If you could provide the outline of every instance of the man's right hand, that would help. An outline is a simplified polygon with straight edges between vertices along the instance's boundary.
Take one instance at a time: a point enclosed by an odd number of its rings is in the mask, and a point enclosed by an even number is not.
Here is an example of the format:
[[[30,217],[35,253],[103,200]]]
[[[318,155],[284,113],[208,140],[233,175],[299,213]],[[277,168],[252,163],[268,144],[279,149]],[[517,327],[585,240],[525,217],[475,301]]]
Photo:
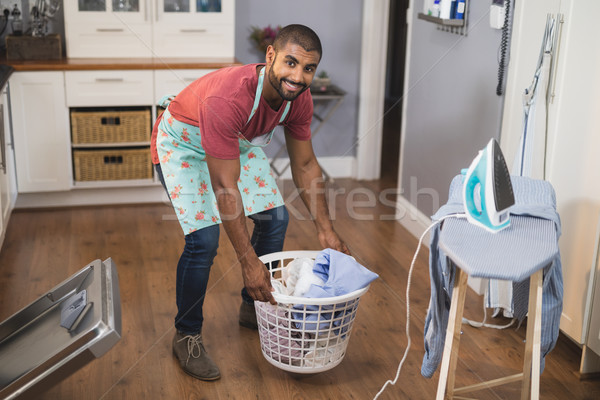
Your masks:
[[[253,257],[248,260],[241,261],[242,275],[247,292],[255,301],[268,302],[274,305],[277,304],[271,293],[273,290],[270,281],[271,278],[270,273],[264,264],[256,257]]]

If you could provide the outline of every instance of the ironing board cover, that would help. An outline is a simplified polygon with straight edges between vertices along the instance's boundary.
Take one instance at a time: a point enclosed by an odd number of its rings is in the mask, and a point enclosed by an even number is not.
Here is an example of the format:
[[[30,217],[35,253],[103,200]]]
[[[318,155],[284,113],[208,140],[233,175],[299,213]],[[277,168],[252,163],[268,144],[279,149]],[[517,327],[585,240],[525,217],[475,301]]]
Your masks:
[[[515,204],[511,209],[511,226],[499,232],[492,233],[473,225],[462,219],[451,218],[445,221],[440,234],[439,246],[445,254],[471,276],[477,277],[515,281],[521,281],[537,270],[548,265],[559,253],[558,240],[560,233],[560,221],[555,209],[556,202],[553,187],[546,181],[513,176],[511,179],[515,196]],[[449,201],[432,218],[437,220],[441,214],[447,214],[453,207],[457,213],[462,213],[462,183],[463,177],[459,175],[451,182]]]

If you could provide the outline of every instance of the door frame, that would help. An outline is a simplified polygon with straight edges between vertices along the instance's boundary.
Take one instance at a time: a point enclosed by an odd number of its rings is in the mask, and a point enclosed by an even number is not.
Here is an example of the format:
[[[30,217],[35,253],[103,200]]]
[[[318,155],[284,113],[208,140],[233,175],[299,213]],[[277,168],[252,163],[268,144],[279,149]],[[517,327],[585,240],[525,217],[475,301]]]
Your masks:
[[[383,128],[383,122],[385,91],[389,14],[389,8],[390,0],[363,0],[361,57],[358,121],[357,150],[356,170],[354,176],[360,180],[374,180],[379,179],[380,173],[381,151]]]

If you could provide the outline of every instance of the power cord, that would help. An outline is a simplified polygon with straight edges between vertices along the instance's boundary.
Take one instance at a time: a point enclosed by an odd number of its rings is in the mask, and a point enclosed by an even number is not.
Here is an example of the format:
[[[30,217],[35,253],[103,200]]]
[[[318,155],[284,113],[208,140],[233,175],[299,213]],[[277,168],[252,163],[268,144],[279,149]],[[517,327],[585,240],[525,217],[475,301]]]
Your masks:
[[[466,214],[451,214],[445,216],[434,222],[424,231],[420,238],[409,270],[407,282],[406,297],[406,325],[407,347],[397,369],[396,375],[393,381],[391,380],[386,381],[378,393],[375,395],[374,400],[376,400],[384,391],[389,384],[395,385],[399,377],[403,365],[406,359],[411,346],[410,329],[410,300],[409,296],[413,269],[424,238],[429,231],[438,224],[449,218],[466,218]]]
[[[500,47],[500,57],[498,71],[498,82],[496,90],[496,94],[499,96],[502,96],[504,92],[504,78],[506,66],[506,57],[508,49],[509,43],[510,14],[511,0],[505,0],[505,7],[504,24],[502,28],[502,35]]]

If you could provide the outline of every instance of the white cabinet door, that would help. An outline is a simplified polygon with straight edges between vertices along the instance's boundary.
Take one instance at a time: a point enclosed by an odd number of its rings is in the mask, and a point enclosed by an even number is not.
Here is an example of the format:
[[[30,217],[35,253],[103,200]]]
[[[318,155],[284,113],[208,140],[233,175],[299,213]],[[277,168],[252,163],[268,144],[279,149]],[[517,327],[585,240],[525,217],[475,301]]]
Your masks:
[[[559,50],[554,61],[554,75],[550,81],[550,92],[554,95],[548,107],[548,114],[546,154],[546,178],[553,186],[556,192],[557,206],[562,225],[562,235],[559,242],[563,267],[564,287],[564,302],[560,325],[561,330],[579,344],[586,344],[588,317],[600,311],[591,307],[594,277],[596,267],[593,262],[596,245],[596,220],[600,214],[600,186],[598,182],[600,159],[597,155],[597,150],[600,146],[600,114],[597,107],[600,102],[600,78],[597,72],[600,68],[600,53],[587,45],[586,38],[594,35],[595,17],[600,11],[600,2],[578,2],[571,0],[530,0],[516,3],[515,19],[502,127],[502,146],[510,166],[516,153],[522,130],[523,115],[522,96],[524,89],[531,84],[539,54],[547,13],[564,15],[559,42]]]
[[[65,28],[68,56],[72,58],[85,57],[149,57],[153,55],[151,42],[152,38],[151,30],[152,16],[151,0],[79,0],[79,1],[64,1]]]
[[[64,72],[15,72],[10,79],[11,108],[13,119],[13,134],[15,145],[15,153],[18,193],[70,190],[72,184],[72,174],[70,144],[70,133],[68,121],[68,111],[65,99],[65,93]]]
[[[65,1],[65,26],[67,53],[70,58],[87,57],[91,58],[106,57],[128,58],[135,57],[234,57],[234,36],[235,0],[80,0],[78,1]]]
[[[7,222],[16,200],[16,184],[14,160],[14,145],[12,141],[12,127],[10,121],[10,111],[7,92],[6,86],[0,96],[0,105],[2,109],[0,113],[1,120],[0,125],[3,129],[3,138],[2,143],[4,146],[4,152],[1,152],[3,169],[0,172],[0,201],[1,205],[0,209],[4,221]]]
[[[205,69],[201,70],[193,69],[174,69],[172,70],[158,70],[154,71],[154,83],[155,93],[154,97],[155,99],[154,104],[157,104],[162,97],[166,95],[176,95],[189,84],[202,76],[216,70],[213,69]]]
[[[0,247],[2,245],[11,213],[16,199],[16,186],[14,172],[14,158],[10,118],[10,112],[7,94],[7,84],[0,95],[0,130],[0,143],[3,147],[4,151],[0,151],[0,159],[2,167],[0,170]]]
[[[157,4],[153,32],[153,46],[156,56],[161,57],[234,57],[234,41],[235,1],[231,0],[156,0]]]
[[[153,74],[151,70],[113,70],[101,71],[65,71],[67,106],[72,107],[100,106],[99,107],[152,105],[153,96]]]

